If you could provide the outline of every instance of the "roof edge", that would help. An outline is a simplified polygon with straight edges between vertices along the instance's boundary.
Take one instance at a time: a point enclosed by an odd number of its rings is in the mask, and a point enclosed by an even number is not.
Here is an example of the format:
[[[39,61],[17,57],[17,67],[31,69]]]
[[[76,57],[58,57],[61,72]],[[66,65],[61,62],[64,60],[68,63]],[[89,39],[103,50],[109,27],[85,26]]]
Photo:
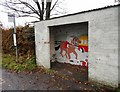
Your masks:
[[[117,5],[111,5],[99,8],[88,10],[75,13],[64,15],[56,17],[51,18],[47,20],[37,21],[33,22],[36,23],[46,21],[54,19],[56,19],[69,16],[80,14],[94,11],[106,9],[114,7],[120,6],[120,4],[115,4]]]
[[[77,13],[69,14],[61,16],[55,17],[48,19],[49,20],[60,18],[70,16],[80,14],[90,12],[94,11],[101,10],[114,7],[120,6],[120,4],[116,4],[118,5],[112,5],[99,8],[90,10],[78,12]],[[46,20],[45,19],[45,21],[46,21]]]

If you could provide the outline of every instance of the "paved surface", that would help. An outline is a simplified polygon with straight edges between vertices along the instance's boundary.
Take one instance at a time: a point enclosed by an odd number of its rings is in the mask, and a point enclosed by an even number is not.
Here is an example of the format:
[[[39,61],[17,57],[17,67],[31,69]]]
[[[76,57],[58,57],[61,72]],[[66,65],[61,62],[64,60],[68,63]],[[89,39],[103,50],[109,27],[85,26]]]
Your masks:
[[[4,69],[2,70],[1,68],[2,74],[2,78],[0,78],[0,82],[2,82],[2,90],[81,90],[83,91],[88,90],[90,92],[107,92],[105,91],[104,90],[99,88],[94,85],[90,84],[85,81],[87,81],[87,77],[86,75],[87,71],[85,74],[85,69],[83,68],[82,72],[78,67],[77,70],[75,66],[71,66],[71,65],[66,66],[67,68],[64,67],[65,64],[56,64],[54,65],[53,63],[53,70],[55,70],[58,72],[53,74],[49,73],[46,73],[39,70],[36,71],[32,73],[23,72],[19,73],[16,73],[4,70]],[[72,70],[76,70],[78,72],[76,72]],[[70,70],[65,70],[68,69]],[[75,76],[77,77],[74,77]]]

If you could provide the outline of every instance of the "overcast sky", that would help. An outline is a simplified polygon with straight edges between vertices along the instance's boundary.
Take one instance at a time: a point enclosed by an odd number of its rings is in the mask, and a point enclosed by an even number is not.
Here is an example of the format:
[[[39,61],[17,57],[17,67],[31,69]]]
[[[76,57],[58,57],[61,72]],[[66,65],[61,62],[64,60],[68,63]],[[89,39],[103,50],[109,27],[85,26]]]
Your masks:
[[[114,2],[116,1],[114,0],[64,0],[63,7],[64,5],[64,7],[68,12],[68,14],[73,13],[79,12],[82,11],[94,9],[110,5],[118,4]],[[6,13],[0,12],[0,20],[6,28],[7,27],[14,25],[12,23],[8,23],[8,18]],[[16,21],[16,25],[23,25],[25,22],[32,21],[35,19],[20,18],[18,19],[17,17]],[[0,6],[0,11],[4,10],[4,8]],[[2,0],[0,0],[1,3]]]

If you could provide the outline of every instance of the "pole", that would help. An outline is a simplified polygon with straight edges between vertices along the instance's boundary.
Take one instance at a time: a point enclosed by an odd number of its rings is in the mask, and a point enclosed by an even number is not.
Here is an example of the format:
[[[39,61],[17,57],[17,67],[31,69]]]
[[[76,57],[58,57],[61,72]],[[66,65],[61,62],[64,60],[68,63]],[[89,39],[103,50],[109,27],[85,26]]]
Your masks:
[[[14,17],[14,31],[13,36],[14,40],[14,44],[16,51],[16,62],[18,62],[18,51],[17,47],[16,34],[16,27],[15,16]]]

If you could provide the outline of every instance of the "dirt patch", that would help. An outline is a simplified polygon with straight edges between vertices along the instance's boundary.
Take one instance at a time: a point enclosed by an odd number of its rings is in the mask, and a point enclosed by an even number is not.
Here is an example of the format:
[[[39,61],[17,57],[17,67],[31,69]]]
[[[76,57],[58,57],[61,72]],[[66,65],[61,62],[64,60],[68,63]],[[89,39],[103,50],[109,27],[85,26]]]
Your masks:
[[[96,85],[92,83],[89,83],[88,80],[88,68],[83,66],[76,65],[72,65],[67,63],[68,64],[64,63],[52,62],[51,65],[52,68],[50,69],[57,71],[57,73],[59,76],[60,74],[62,78],[62,75],[64,79],[55,79],[60,86],[61,87],[64,89],[71,90],[77,90],[75,89],[88,92],[116,92],[116,91],[112,89],[107,87],[108,86],[101,87]],[[63,84],[65,85],[62,85]]]
[[[82,66],[78,66],[64,63],[52,62],[51,65],[53,70],[57,71],[59,74],[66,76],[74,80],[83,82],[87,82],[88,80],[88,68]]]

